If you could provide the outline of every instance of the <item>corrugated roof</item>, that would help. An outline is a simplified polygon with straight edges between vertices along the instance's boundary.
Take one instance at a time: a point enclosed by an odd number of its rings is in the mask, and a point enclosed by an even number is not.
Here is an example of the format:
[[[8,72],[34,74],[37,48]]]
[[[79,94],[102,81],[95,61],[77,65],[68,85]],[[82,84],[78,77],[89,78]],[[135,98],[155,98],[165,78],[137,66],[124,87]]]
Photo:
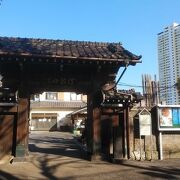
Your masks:
[[[83,102],[79,101],[61,101],[63,102],[59,101],[34,101],[32,102],[31,103],[31,108],[81,108],[86,106],[87,104]]]
[[[85,59],[89,58],[93,59],[100,58],[98,59],[109,60],[125,59],[132,60],[138,60],[142,57],[140,56],[135,55],[124,48],[123,47],[120,43],[111,43],[95,42],[77,41],[61,40],[39,39],[26,38],[0,37],[0,55],[19,55],[34,56],[45,57],[68,58],[72,58]]]

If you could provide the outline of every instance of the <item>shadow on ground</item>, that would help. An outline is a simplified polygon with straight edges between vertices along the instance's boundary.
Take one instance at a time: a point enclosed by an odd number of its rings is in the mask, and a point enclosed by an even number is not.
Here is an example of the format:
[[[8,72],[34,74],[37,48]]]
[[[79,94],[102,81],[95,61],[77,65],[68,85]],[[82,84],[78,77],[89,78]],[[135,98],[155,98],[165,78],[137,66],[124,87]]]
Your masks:
[[[30,153],[33,152],[41,153],[42,154],[48,154],[61,156],[65,156],[74,158],[83,159],[85,160],[87,158],[86,156],[86,152],[81,148],[76,143],[74,139],[68,139],[52,137],[45,137],[41,140],[42,139],[37,139],[31,138],[30,140],[29,149]],[[41,144],[40,146],[38,145]]]
[[[51,136],[43,136],[42,138],[37,136],[33,137],[34,136],[30,137],[29,150],[30,154],[33,154],[33,158],[31,160],[34,166],[41,170],[41,174],[49,179],[55,180],[57,179],[54,175],[58,167],[68,164],[76,163],[82,160],[86,160],[87,159],[86,152],[78,145],[76,140],[73,138],[63,138]],[[69,157],[68,161],[64,161],[64,157]]]
[[[168,161],[164,160],[165,161],[156,161],[157,164],[155,164],[152,162],[144,161],[146,162],[142,162],[134,161],[132,164],[131,161],[125,161],[125,163],[122,161],[116,162],[116,164],[120,164],[120,165],[136,169],[140,169],[138,171],[138,173],[146,175],[152,178],[153,179],[159,178],[162,179],[180,179],[180,167],[170,167],[171,165],[168,166]]]
[[[43,135],[38,137],[32,135],[30,138],[29,148],[31,156],[30,160],[26,168],[28,170],[23,175],[25,176],[27,175],[29,179],[37,179],[35,173],[33,174],[34,168],[38,174],[45,179],[50,179],[55,180],[62,179],[66,180],[97,179],[118,179],[116,180],[123,179],[173,179],[177,180],[180,179],[180,171],[179,160],[175,161],[171,160],[167,161],[154,161],[150,162],[144,161],[143,162],[126,160],[127,161],[117,161],[114,163],[110,163],[102,161],[84,161],[83,149],[78,146],[75,139],[64,136],[64,138],[52,135]],[[14,175],[10,170],[0,169],[0,179],[5,180],[22,179],[22,171],[21,174],[17,171]],[[28,167],[33,167],[32,171]],[[18,164],[19,167],[24,165]],[[65,169],[67,173],[63,173]],[[10,168],[14,168],[11,165]]]
[[[0,180],[18,180],[20,179],[16,177],[9,173],[5,172],[1,170],[0,171]]]

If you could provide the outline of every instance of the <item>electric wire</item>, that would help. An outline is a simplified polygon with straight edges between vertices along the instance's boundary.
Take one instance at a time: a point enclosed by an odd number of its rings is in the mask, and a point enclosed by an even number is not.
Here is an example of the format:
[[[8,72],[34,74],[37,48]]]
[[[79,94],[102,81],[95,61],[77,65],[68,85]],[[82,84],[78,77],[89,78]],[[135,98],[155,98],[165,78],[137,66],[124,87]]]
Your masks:
[[[129,87],[136,88],[143,88],[144,86],[144,88],[149,86],[147,85],[145,86],[141,85],[129,84],[121,82],[122,83],[119,83],[116,85]],[[175,84],[174,84],[170,86],[158,86],[156,87],[160,89],[160,91],[162,91],[167,89],[176,88],[177,84],[176,82]]]

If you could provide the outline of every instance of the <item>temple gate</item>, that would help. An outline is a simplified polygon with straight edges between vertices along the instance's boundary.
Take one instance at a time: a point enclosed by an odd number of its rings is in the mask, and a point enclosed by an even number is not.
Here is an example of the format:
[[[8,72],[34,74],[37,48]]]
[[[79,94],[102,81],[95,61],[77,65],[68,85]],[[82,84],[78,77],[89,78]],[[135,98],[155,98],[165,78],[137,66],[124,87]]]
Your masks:
[[[26,156],[28,153],[28,138],[29,108],[31,95],[47,91],[70,91],[78,93],[87,94],[88,98],[87,107],[88,116],[86,125],[88,129],[86,133],[88,152],[91,158],[96,157],[102,153],[107,155],[112,154],[117,157],[128,158],[128,125],[128,110],[131,102],[136,100],[135,96],[125,94],[118,92],[115,80],[119,69],[124,68],[123,74],[129,65],[133,66],[140,62],[141,56],[137,56],[127,50],[119,43],[104,43],[94,42],[70,41],[39,39],[15,38],[0,37],[0,72],[2,79],[2,84],[0,96],[0,148],[0,158],[9,153],[15,156]],[[104,132],[107,128],[107,133]],[[6,143],[8,139],[9,144]]]

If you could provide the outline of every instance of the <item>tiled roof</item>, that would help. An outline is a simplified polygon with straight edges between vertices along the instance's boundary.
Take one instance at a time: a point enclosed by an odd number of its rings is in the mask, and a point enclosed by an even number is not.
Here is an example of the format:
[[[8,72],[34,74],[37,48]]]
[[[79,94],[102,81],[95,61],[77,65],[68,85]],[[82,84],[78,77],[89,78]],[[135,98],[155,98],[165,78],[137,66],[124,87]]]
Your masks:
[[[82,59],[95,59],[102,60],[100,59],[107,60],[116,60],[120,59],[122,60],[126,59],[131,60],[138,60],[142,57],[141,56],[137,56],[125,49],[124,49],[120,43],[111,43],[91,42],[79,41],[57,40],[43,39],[21,38],[16,38],[0,37],[0,55],[14,55],[18,56],[22,55],[27,56],[49,57],[64,58],[62,59],[68,58],[77,59],[75,58]]]
[[[86,106],[87,104],[83,102],[79,101],[61,101],[63,102],[59,101],[32,101],[31,104],[31,108],[81,108]]]

